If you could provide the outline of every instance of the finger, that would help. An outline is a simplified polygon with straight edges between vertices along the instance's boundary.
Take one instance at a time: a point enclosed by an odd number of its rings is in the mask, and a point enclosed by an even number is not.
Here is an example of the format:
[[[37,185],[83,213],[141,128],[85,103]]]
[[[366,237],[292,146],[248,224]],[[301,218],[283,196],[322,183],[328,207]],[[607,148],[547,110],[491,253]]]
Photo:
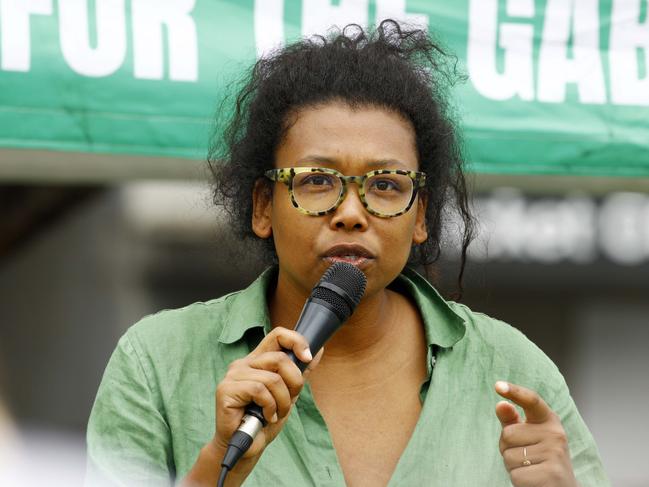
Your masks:
[[[324,348],[322,347],[311,362],[303,374],[299,370],[293,361],[289,359],[287,354],[283,352],[267,352],[254,359],[249,365],[252,367],[262,366],[267,368],[276,369],[281,375],[289,389],[291,405],[295,404],[302,389],[305,381],[310,373],[320,362],[324,353]],[[281,405],[279,418],[280,420],[284,417],[283,404]],[[290,411],[290,407],[286,414]]]
[[[525,445],[527,446],[509,448],[502,452],[503,460],[506,468],[508,472],[517,468],[523,468],[538,464],[543,461],[542,454],[538,445]],[[524,464],[525,460],[530,461],[529,465]]]
[[[242,409],[249,404],[253,402],[262,408],[264,416],[268,422],[276,422],[277,418],[276,414],[277,406],[273,396],[264,383],[256,381],[229,381],[226,383],[221,383],[217,389],[217,417],[220,409],[227,416],[231,418],[243,416]]]
[[[528,446],[540,443],[547,435],[547,430],[543,425],[530,423],[517,423],[504,426],[501,432],[499,443],[499,449],[501,453],[509,448]]]
[[[291,397],[299,393],[303,385],[304,380],[301,372],[297,365],[291,360],[285,352],[279,351],[275,352],[267,352],[257,356],[250,361],[249,366],[256,369],[265,370],[278,373],[281,377],[288,389]]]
[[[505,401],[501,401],[497,403],[495,410],[498,418],[500,422],[503,427],[511,424],[515,424],[521,422],[521,419],[519,414],[515,407],[510,403]]]
[[[299,360],[305,363],[309,363],[313,358],[309,348],[309,344],[303,336],[294,330],[290,330],[281,326],[277,326],[263,339],[257,347],[250,355],[255,356],[259,355],[264,352],[286,350],[291,350]]]
[[[527,422],[532,423],[541,423],[546,421],[552,417],[552,411],[545,401],[534,391],[522,386],[502,381],[497,381],[495,387],[498,394],[514,402],[523,408]]]
[[[540,485],[547,485],[548,472],[546,466],[542,464],[533,465],[512,469],[509,473],[513,487],[536,487]]]
[[[276,405],[278,417],[283,417],[290,411],[291,401],[291,395],[287,386],[279,373],[253,368],[247,368],[241,372],[237,379],[240,381],[254,381],[263,383],[272,395]]]
[[[303,375],[305,379],[309,376],[311,372],[320,362],[324,353],[324,347],[322,347],[318,352],[312,361],[305,370],[304,375]]]

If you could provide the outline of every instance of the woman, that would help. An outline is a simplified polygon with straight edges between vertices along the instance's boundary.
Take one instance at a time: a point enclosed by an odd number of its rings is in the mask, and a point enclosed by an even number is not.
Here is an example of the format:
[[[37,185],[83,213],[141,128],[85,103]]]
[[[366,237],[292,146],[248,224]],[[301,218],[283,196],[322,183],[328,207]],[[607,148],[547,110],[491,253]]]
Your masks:
[[[149,316],[126,332],[110,361],[91,416],[88,433],[90,473],[132,485],[169,482],[174,476],[187,485],[216,485],[227,442],[240,423],[246,404],[260,404],[269,423],[227,478],[227,485],[438,486],[608,486],[594,441],[578,413],[563,378],[552,362],[519,332],[505,324],[446,300],[406,264],[430,264],[438,258],[443,213],[455,203],[465,221],[462,267],[472,232],[457,136],[448,115],[445,87],[453,79],[440,50],[422,30],[403,30],[390,20],[370,34],[353,25],[334,38],[300,42],[258,62],[237,100],[237,110],[226,134],[224,164],[215,166],[217,202],[227,207],[241,236],[254,235],[277,261],[247,289],[210,302]],[[359,266],[368,279],[365,295],[350,319],[314,358],[302,336],[291,330],[311,289],[329,265],[340,260]],[[281,349],[289,349],[310,366],[304,377]]]

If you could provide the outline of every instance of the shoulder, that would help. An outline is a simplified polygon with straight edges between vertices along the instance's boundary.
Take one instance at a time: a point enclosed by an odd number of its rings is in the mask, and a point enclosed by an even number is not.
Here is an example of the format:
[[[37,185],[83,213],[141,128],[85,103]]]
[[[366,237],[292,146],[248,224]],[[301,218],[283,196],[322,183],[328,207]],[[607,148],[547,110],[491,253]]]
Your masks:
[[[206,344],[231,343],[242,336],[245,331],[252,326],[263,324],[268,320],[267,314],[266,293],[275,275],[275,268],[269,268],[254,280],[248,287],[209,301],[194,303],[179,309],[167,309],[145,317],[130,328],[124,338],[142,346],[151,345],[161,348]]]
[[[216,340],[221,332],[233,305],[237,297],[243,291],[237,291],[215,299],[203,302],[196,302],[181,308],[173,309],[165,309],[144,317],[128,329],[123,338],[136,346],[140,346],[173,347],[187,342],[211,340]]]
[[[225,352],[222,337],[231,328],[238,327],[237,318],[245,314],[241,311],[246,305],[248,310],[252,308],[246,289],[225,295],[219,298],[203,302],[196,302],[182,308],[162,310],[143,318],[129,328],[120,339],[110,361],[108,369],[124,371],[129,374],[139,374],[146,379],[149,388],[163,391],[169,386],[176,386],[182,379],[183,375],[200,374],[206,367],[220,374],[226,368],[229,357]]]
[[[540,376],[550,383],[549,388],[555,390],[562,388],[563,378],[551,359],[519,330],[507,323],[471,309],[466,305],[445,299],[424,277],[411,268],[404,268],[400,281],[414,297],[420,308],[421,313],[430,323],[426,326],[436,344],[452,352],[462,370],[467,370],[477,367],[483,375],[493,376],[521,384],[536,384]]]
[[[552,394],[565,387],[564,378],[555,364],[542,350],[517,328],[503,321],[479,312],[474,311],[465,305],[449,301],[450,308],[463,319],[466,327],[465,337],[458,344],[466,348],[467,352],[479,357],[484,361],[490,363],[497,373],[502,374],[502,378],[523,385],[538,386],[539,382],[543,382],[543,388]]]
[[[217,348],[219,337],[231,311],[233,303],[241,290],[206,302],[197,302],[178,309],[168,309],[146,316],[130,327],[119,340],[106,368],[102,386],[109,387],[112,391],[117,383],[130,393],[135,389],[139,388],[143,394],[164,388],[166,383],[175,384],[182,370],[186,371],[196,369],[206,362]]]
[[[448,305],[456,314],[462,318],[466,326],[467,332],[467,338],[481,341],[486,346],[490,349],[496,352],[501,352],[506,349],[508,352],[519,351],[526,353],[531,351],[536,354],[543,352],[518,329],[508,323],[483,313],[474,311],[464,304],[448,301]]]

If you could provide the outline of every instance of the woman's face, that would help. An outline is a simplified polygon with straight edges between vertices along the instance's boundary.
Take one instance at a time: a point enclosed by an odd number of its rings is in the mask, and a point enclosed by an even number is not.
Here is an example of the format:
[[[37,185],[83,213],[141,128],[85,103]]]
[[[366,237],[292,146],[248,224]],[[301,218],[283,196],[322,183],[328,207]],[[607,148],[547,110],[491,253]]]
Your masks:
[[[323,216],[313,216],[302,214],[292,205],[287,186],[282,183],[275,183],[271,201],[256,193],[254,199],[253,229],[259,237],[268,238],[272,236],[279,259],[279,280],[299,294],[308,294],[315,283],[332,263],[338,260],[345,260],[359,266],[368,278],[366,297],[384,288],[400,273],[406,263],[413,243],[422,243],[426,238],[424,203],[418,196],[408,213],[392,218],[383,218],[370,214],[360,202],[357,184],[349,184],[346,197],[335,211]],[[314,166],[334,169],[345,175],[362,175],[374,169],[401,169],[417,171],[418,164],[414,130],[410,122],[393,112],[377,107],[364,107],[353,109],[341,102],[332,102],[298,111],[291,121],[291,125],[275,154],[275,168]]]

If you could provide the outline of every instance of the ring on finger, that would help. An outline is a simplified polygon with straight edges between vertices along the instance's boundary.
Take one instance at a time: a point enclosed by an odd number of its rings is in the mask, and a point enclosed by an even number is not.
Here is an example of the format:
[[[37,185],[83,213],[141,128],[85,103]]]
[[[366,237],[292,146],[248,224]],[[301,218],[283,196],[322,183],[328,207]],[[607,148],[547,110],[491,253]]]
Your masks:
[[[528,466],[532,465],[532,463],[527,457],[527,448],[525,447],[523,447],[523,457],[522,466]]]

